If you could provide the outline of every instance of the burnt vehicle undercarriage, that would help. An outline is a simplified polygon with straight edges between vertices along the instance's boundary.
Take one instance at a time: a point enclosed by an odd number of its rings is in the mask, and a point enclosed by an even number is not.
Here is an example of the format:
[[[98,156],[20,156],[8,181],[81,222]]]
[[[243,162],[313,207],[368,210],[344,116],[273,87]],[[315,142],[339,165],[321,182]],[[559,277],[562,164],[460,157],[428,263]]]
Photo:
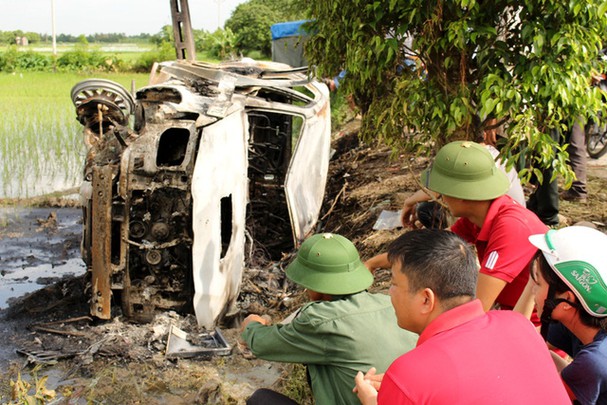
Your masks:
[[[212,65],[196,62],[177,61],[162,63],[153,69],[149,86],[139,89],[134,97],[118,84],[102,79],[87,80],[74,86],[71,94],[79,121],[82,125],[87,151],[81,195],[83,200],[84,222],[82,253],[90,274],[91,314],[102,319],[110,319],[112,297],[119,298],[125,316],[140,321],[150,320],[156,309],[173,309],[195,313],[199,324],[210,328],[229,310],[237,297],[243,270],[247,267],[245,250],[263,251],[268,260],[278,260],[283,253],[293,250],[312,230],[317,220],[324,192],[329,161],[330,117],[327,88],[301,72],[277,63],[240,62]]]

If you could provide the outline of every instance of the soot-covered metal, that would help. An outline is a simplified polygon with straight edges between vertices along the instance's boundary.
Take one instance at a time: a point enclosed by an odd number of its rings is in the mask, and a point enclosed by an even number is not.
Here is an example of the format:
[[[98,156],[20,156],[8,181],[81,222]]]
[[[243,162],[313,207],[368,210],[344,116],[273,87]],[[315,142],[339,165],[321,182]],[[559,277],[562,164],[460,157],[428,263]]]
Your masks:
[[[330,116],[327,87],[299,71],[278,63],[240,62],[212,65],[197,62],[175,61],[162,63],[153,69],[149,85],[138,90],[134,97],[119,84],[101,79],[86,80],[75,85],[71,94],[87,147],[82,188],[84,226],[82,253],[90,274],[91,314],[103,319],[110,319],[112,300],[120,300],[124,315],[139,321],[148,321],[159,308],[195,312],[200,325],[210,328],[234,305],[247,261],[244,246],[252,244],[272,260],[293,249],[311,232],[317,220],[324,193],[329,160]]]

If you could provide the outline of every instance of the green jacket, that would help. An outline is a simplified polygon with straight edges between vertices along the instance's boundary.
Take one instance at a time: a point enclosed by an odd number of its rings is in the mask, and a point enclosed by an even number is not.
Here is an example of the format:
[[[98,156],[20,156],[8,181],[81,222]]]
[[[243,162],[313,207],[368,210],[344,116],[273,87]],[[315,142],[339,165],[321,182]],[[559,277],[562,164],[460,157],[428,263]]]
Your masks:
[[[352,391],[355,376],[358,371],[366,372],[370,367],[376,367],[378,373],[383,373],[396,358],[415,347],[418,335],[398,328],[394,310],[387,295],[362,292],[331,301],[317,301],[306,304],[289,324],[268,326],[255,322],[250,323],[243,332],[242,336],[255,356],[267,360],[307,364],[316,405],[359,404],[358,398]]]

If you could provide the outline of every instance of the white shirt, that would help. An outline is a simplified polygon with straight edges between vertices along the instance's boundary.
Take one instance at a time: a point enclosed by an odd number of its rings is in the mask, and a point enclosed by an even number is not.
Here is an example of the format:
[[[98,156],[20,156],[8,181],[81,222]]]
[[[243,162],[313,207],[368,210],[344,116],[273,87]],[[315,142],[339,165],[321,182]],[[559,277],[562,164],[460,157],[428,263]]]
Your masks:
[[[514,167],[507,171],[505,163],[500,159],[498,159],[499,152],[496,148],[490,145],[486,144],[484,145],[491,154],[495,161],[497,166],[505,173],[508,178],[510,182],[510,187],[506,195],[508,195],[524,207],[526,207],[526,202],[524,192],[519,179],[518,174]]]

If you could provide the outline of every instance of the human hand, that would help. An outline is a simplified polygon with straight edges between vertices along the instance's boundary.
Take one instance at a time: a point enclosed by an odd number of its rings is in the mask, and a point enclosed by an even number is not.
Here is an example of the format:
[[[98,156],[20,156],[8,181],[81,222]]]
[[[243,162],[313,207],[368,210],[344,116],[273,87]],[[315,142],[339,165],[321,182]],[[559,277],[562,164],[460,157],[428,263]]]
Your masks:
[[[401,222],[404,228],[408,228],[406,227],[416,228],[416,222],[417,218],[416,213],[416,203],[411,204],[406,201],[404,202],[401,212]]]
[[[525,287],[513,309],[516,312],[523,314],[526,318],[530,319],[532,315],[533,311],[535,307],[535,286],[538,284],[530,277]],[[532,262],[532,266],[536,265]]]
[[[252,322],[257,322],[262,324],[263,325],[267,325],[270,323],[268,319],[265,318],[256,314],[249,314],[243,321],[241,325],[241,333],[245,329],[248,324]]]
[[[410,227],[414,229],[420,229],[422,226],[417,220],[416,212],[417,204],[422,202],[429,201],[433,199],[438,197],[438,193],[431,197],[429,190],[420,189],[410,196],[405,199],[402,209],[401,216],[401,222],[405,228]]]
[[[365,375],[359,371],[355,377],[355,386],[352,391],[357,394],[357,396],[363,405],[376,405],[379,385],[378,384],[376,389],[374,385],[371,378],[375,375],[375,368],[371,368]],[[365,378],[368,376],[370,377],[369,379]]]
[[[369,369],[369,371],[365,374],[364,378],[371,383],[376,390],[379,390],[382,381],[384,376],[384,373],[378,374],[376,374],[376,369],[377,368],[373,367]]]

